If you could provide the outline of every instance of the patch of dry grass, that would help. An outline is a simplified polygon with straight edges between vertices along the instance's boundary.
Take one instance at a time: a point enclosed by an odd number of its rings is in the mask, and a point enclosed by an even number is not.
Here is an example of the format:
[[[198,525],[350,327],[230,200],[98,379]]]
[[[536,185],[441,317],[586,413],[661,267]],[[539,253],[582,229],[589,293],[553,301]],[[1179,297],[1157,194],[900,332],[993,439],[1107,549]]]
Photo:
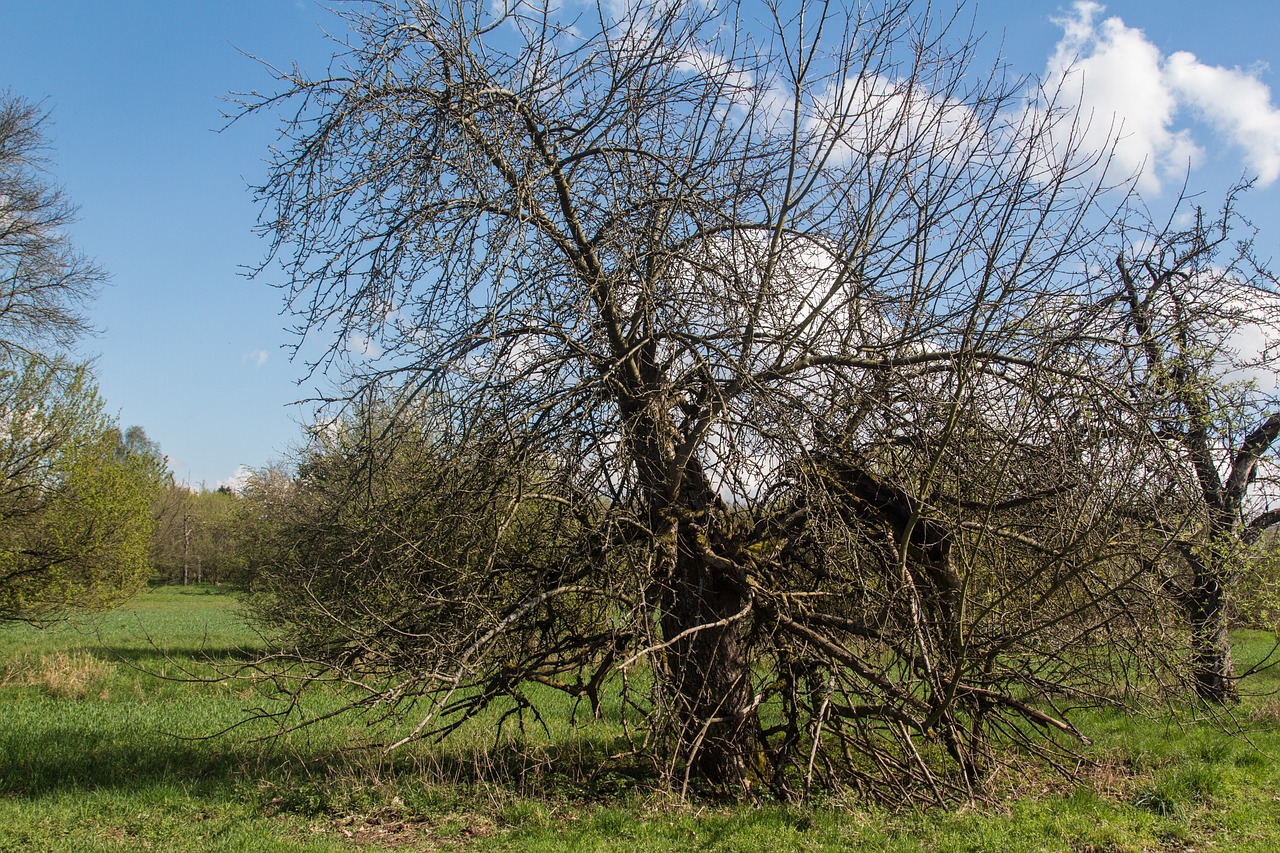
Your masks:
[[[74,651],[58,651],[36,655],[21,654],[11,658],[0,668],[0,685],[20,685],[38,687],[50,698],[78,701],[93,698],[105,701],[109,698],[109,684],[116,668],[114,664],[101,660],[88,652]]]
[[[1248,718],[1251,722],[1272,725],[1280,725],[1280,697],[1271,697],[1259,702],[1249,711]]]

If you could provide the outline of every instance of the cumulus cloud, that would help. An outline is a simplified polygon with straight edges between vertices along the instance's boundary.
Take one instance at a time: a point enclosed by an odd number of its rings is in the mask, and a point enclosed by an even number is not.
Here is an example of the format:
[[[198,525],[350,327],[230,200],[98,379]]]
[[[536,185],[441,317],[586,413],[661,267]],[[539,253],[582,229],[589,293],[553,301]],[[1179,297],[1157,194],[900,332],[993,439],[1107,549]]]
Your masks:
[[[1272,106],[1270,89],[1255,77],[1245,71],[1205,65],[1188,52],[1176,52],[1168,59],[1165,69],[1171,86],[1213,126],[1243,150],[1248,168],[1255,173],[1262,184],[1270,184],[1280,177],[1280,110]]]
[[[219,480],[217,484],[218,488],[225,487],[237,494],[241,493],[252,474],[252,470],[248,467],[243,465],[238,465],[234,473],[227,478]]]
[[[1266,185],[1280,178],[1280,111],[1272,103],[1270,90],[1252,72],[1201,63],[1192,53],[1181,51],[1165,57],[1140,29],[1129,27],[1118,17],[1102,17],[1105,7],[1093,0],[1076,0],[1069,15],[1055,20],[1064,33],[1049,61],[1046,76],[1051,86],[1061,85],[1059,96],[1064,105],[1078,107],[1089,123],[1084,142],[1099,150],[1114,136],[1114,167],[1133,173],[1141,172],[1139,187],[1158,192],[1164,182],[1178,177],[1204,160],[1205,152],[1184,122],[1189,117],[1199,120],[1239,148],[1246,165]]]
[[[264,366],[270,356],[267,351],[259,349],[246,354],[242,358],[242,364],[246,365],[251,364],[256,368],[260,368]]]

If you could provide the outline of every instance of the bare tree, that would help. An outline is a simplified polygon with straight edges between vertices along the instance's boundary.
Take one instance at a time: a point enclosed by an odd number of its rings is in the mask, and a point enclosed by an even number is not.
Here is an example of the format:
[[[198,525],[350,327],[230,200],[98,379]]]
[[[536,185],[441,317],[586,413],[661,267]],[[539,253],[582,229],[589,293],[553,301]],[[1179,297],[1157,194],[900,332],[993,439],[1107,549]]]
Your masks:
[[[283,72],[281,94],[247,99],[246,112],[293,107],[260,198],[302,334],[329,337],[326,355],[312,366],[347,373],[350,404],[393,385],[393,407],[436,411],[416,439],[448,451],[432,459],[504,460],[465,490],[468,551],[402,527],[395,539],[436,569],[400,583],[373,608],[345,608],[324,651],[301,645],[297,659],[368,676],[370,708],[398,699],[428,702],[415,735],[441,732],[500,698],[519,713],[536,705],[522,685],[537,682],[591,698],[611,678],[647,726],[637,744],[673,778],[731,792],[760,780],[787,797],[819,781],[914,797],[970,796],[1007,741],[1052,753],[1075,728],[1036,701],[1085,684],[1087,653],[1133,630],[1146,565],[1161,549],[1158,526],[1132,523],[1146,435],[1120,416],[1131,400],[1110,384],[1115,358],[1090,332],[1087,264],[1098,164],[1075,149],[1075,126],[1046,96],[1028,104],[1022,84],[973,68],[973,42],[907,1],[853,13],[830,4],[635,3],[619,16],[603,3],[568,21],[546,6],[384,1],[351,18],[352,42],[325,78]],[[329,570],[385,577],[384,547],[329,552]],[[548,546],[529,557],[504,546],[512,525],[525,525]],[[337,458],[379,460],[381,427]],[[370,507],[370,478],[349,475],[347,497]]]
[[[47,346],[57,350],[67,347],[87,328],[82,309],[106,277],[102,270],[73,246],[65,230],[75,219],[75,208],[45,173],[45,115],[38,106],[7,93],[0,93],[0,352],[11,358],[26,352],[42,352]]]
[[[1238,240],[1235,235],[1252,227],[1237,214],[1236,201],[1244,186],[1234,189],[1215,218],[1181,201],[1167,224],[1154,224],[1148,214],[1130,225],[1123,249],[1114,260],[1115,302],[1123,339],[1132,349],[1127,369],[1143,410],[1150,413],[1150,427],[1174,452],[1166,470],[1166,491],[1180,498],[1187,512],[1167,519],[1182,569],[1168,578],[1167,585],[1184,607],[1191,626],[1196,659],[1193,676],[1197,692],[1204,699],[1220,703],[1236,695],[1228,622],[1232,585],[1246,547],[1280,521],[1280,484],[1276,468],[1280,446],[1280,374],[1276,370],[1280,327],[1280,297],[1275,276],[1256,260],[1251,235]],[[1192,214],[1192,224],[1184,229],[1174,228],[1177,215]]]

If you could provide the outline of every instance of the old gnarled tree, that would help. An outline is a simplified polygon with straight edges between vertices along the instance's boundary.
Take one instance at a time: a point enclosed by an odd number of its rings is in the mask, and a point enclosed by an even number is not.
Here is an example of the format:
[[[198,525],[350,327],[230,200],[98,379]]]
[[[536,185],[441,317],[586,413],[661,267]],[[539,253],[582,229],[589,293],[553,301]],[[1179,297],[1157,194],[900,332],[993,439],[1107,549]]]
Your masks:
[[[759,782],[788,797],[819,784],[855,784],[891,797],[969,797],[1009,742],[1052,754],[1076,733],[1042,698],[1093,686],[1088,662],[1127,647],[1135,618],[1159,605],[1147,566],[1163,544],[1158,524],[1137,523],[1150,437],[1124,415],[1133,399],[1107,382],[1119,357],[1094,335],[1086,261],[1098,166],[1073,147],[1072,117],[972,64],[972,45],[906,1],[856,15],[832,4],[633,3],[622,18],[602,3],[571,19],[530,4],[384,2],[352,15],[350,44],[325,77],[283,74],[280,94],[247,100],[246,111],[285,111],[285,140],[261,189],[265,224],[301,329],[331,344],[317,366],[345,374],[349,443],[334,445],[322,429],[297,485],[320,518],[383,519],[377,546],[329,548],[305,535],[281,557],[280,579],[318,600],[320,590],[379,589],[376,607],[343,601],[322,637],[296,657],[366,679],[370,708],[394,699],[420,708],[416,735],[444,731],[493,701],[535,709],[534,682],[595,699],[602,684],[625,694],[622,711],[641,724],[634,746],[675,782],[733,791]],[[429,447],[415,481],[435,497],[411,498],[375,479],[385,437]],[[464,487],[466,553],[439,532],[462,521],[446,509],[453,470]],[[417,427],[387,429],[386,406]]]

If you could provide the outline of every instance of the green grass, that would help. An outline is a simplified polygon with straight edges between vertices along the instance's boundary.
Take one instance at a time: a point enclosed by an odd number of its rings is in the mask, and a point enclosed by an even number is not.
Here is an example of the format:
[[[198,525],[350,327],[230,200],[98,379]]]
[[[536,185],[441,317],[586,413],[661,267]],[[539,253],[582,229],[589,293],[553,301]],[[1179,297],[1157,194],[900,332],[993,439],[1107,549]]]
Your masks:
[[[262,647],[228,595],[193,589],[164,588],[147,592],[122,611],[40,630],[18,625],[0,629],[0,850],[190,850],[303,851],[360,850],[839,851],[1247,851],[1280,850],[1280,699],[1249,699],[1236,712],[1243,735],[1234,736],[1190,715],[1141,720],[1110,712],[1085,715],[1077,721],[1096,742],[1077,783],[1044,773],[1009,775],[1001,805],[923,813],[897,812],[839,799],[804,808],[760,805],[709,807],[635,789],[624,776],[605,776],[585,785],[574,770],[617,747],[615,729],[593,720],[577,730],[553,717],[546,744],[533,752],[493,749],[491,721],[478,721],[445,748],[416,745],[390,756],[345,748],[374,737],[361,721],[341,718],[261,743],[251,739],[274,731],[261,721],[216,738],[205,737],[242,720],[265,699],[242,682],[192,682],[252,656]],[[1237,636],[1237,656],[1243,665],[1270,649],[1269,635],[1245,631]],[[1280,674],[1269,671],[1250,680],[1254,692],[1280,689]],[[320,696],[314,711],[336,706],[338,696]]]
[[[289,759],[246,744],[243,737],[191,740],[241,720],[245,703],[234,687],[162,679],[134,667],[171,677],[213,674],[204,658],[222,659],[250,654],[258,644],[227,596],[188,590],[163,589],[142,595],[129,607],[96,619],[81,618],[42,630],[16,625],[0,631],[0,670],[5,713],[0,714],[0,851],[176,849],[209,850],[340,850],[325,834],[311,834],[305,822],[268,818],[253,791],[260,771],[278,772]]]

